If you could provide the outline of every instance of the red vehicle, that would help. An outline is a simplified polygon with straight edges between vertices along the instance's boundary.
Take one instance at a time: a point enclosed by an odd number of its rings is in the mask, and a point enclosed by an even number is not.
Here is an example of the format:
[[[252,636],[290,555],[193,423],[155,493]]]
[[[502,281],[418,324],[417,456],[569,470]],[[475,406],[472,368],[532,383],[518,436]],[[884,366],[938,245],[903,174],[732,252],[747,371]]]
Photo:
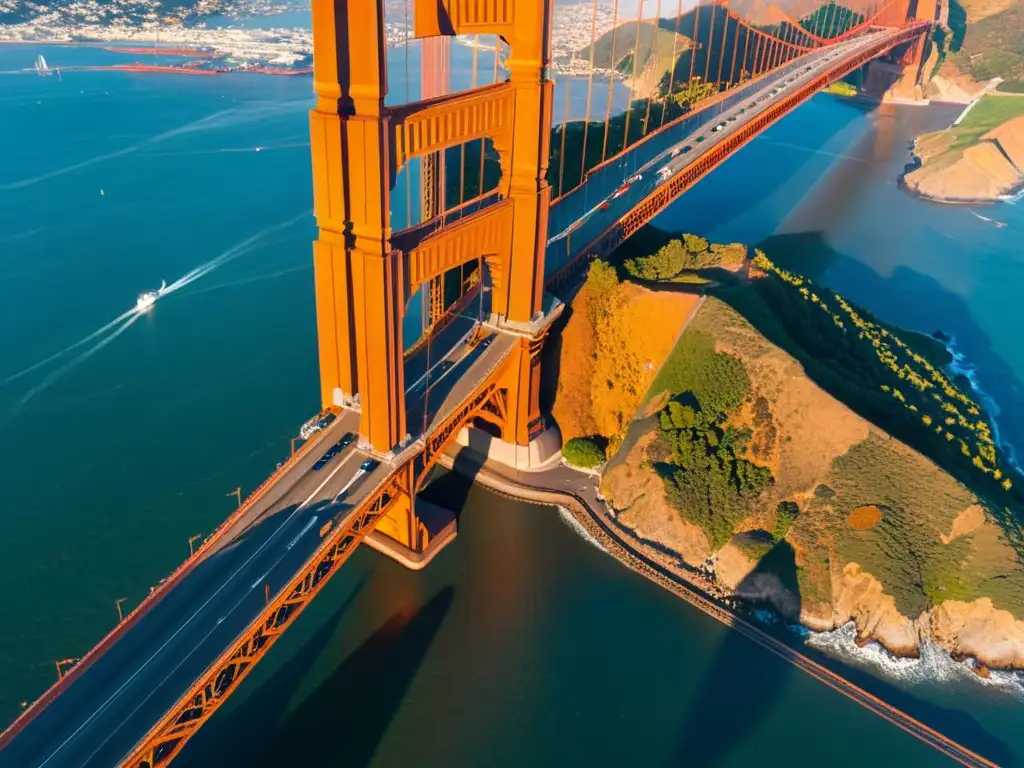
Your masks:
[[[615,192],[612,197],[612,199],[616,199],[628,191],[630,186],[628,183],[626,183],[619,187]]]
[[[599,204],[598,209],[600,211],[607,211],[610,207],[610,203],[608,200],[604,200]]]

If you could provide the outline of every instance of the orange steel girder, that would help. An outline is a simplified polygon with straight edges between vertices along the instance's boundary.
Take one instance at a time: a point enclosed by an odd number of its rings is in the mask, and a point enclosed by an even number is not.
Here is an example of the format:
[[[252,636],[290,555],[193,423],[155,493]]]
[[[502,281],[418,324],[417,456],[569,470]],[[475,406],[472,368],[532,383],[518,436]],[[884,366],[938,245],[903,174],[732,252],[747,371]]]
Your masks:
[[[476,391],[449,415],[425,441],[423,451],[399,469],[381,485],[344,524],[328,534],[319,548],[287,586],[198,679],[191,688],[136,746],[122,764],[128,768],[155,768],[174,759],[191,736],[212,716],[336,572],[366,535],[379,526],[397,540],[413,549],[429,534],[415,515],[415,494],[425,481],[431,469],[462,428],[481,414],[491,421],[510,418],[509,389],[516,386],[521,370],[533,368],[530,362],[523,363],[522,357],[537,355],[542,340],[524,339],[494,370]]]
[[[825,87],[902,43],[912,42],[922,36],[927,36],[931,27],[930,23],[918,22],[869,48],[855,57],[841,61],[829,70],[771,106],[757,117],[736,130],[711,151],[677,173],[667,182],[660,186],[626,214],[580,250],[580,256],[566,265],[550,278],[549,287],[554,288],[571,278],[590,257],[608,255],[643,226],[711,171],[775,122]]]
[[[287,587],[211,666],[203,674],[169,712],[139,743],[121,765],[130,768],[151,768],[168,763],[175,758],[191,736],[209,719],[267,652],[352,553],[358,544],[397,503],[411,494],[409,467],[388,479],[359,510],[327,537],[313,556]]]
[[[438,97],[390,109],[382,106],[388,83],[384,51],[383,0],[337,3],[333,0],[313,0],[315,110],[310,113],[315,213],[320,229],[314,252],[322,404],[341,405],[358,395],[361,411],[360,436],[380,452],[389,452],[406,435],[401,328],[412,265],[407,254],[391,242],[390,193],[398,169],[410,159],[476,139],[490,138],[499,154],[503,176],[499,190],[512,212],[507,238],[490,254],[472,253],[470,226],[448,240],[467,239],[463,246],[450,248],[465,260],[485,255],[494,278],[492,309],[511,323],[528,323],[540,313],[543,290],[544,250],[551,193],[547,181],[553,84],[545,75],[550,56],[551,0],[525,0],[479,3],[422,1],[415,4],[416,36],[494,32],[510,43],[509,80],[453,96]]]

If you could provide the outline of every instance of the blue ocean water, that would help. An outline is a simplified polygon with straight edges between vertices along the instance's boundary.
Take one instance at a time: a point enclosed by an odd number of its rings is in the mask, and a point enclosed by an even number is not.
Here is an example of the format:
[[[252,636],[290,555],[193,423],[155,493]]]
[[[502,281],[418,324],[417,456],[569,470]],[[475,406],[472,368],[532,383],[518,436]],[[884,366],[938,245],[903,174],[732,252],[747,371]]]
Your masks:
[[[314,236],[306,111],[312,103],[310,79],[235,75],[210,78],[71,70],[60,79],[0,74],[0,458],[6,491],[0,504],[5,630],[0,636],[0,716],[5,720],[52,681],[54,659],[79,656],[116,621],[115,599],[137,602],[187,554],[189,535],[210,532],[235,504],[228,492],[255,487],[288,452],[288,439],[319,405],[310,242]],[[197,765],[230,764],[239,729],[266,736],[246,742],[255,764],[274,765],[273,744],[302,745],[302,757],[331,763],[340,726],[360,733],[354,754],[378,765],[594,763],[611,758],[660,765],[681,748],[676,739],[698,727],[729,765],[802,759],[854,765],[868,760],[928,764],[938,759],[912,739],[627,572],[579,539],[553,512],[470,491],[460,519],[460,539],[422,576],[360,550],[241,692],[182,756]],[[772,130],[690,192],[658,224],[703,232],[715,240],[763,241],[773,256],[834,286],[896,323],[951,333],[997,403],[1005,437],[1014,441],[1022,428],[1013,393],[1022,371],[1021,348],[1012,337],[1022,309],[1011,300],[1024,279],[1014,233],[1024,222],[1020,209],[1005,205],[982,213],[1009,226],[988,225],[963,209],[936,208],[905,196],[893,185],[911,134],[947,117],[940,109],[872,115],[848,103],[820,97]],[[921,666],[895,673],[851,654],[850,662],[885,696],[1006,764],[1024,761],[1015,690],[956,677],[939,681]],[[101,349],[91,340],[44,366],[24,372],[119,317],[141,292],[206,266],[212,270],[177,291]],[[127,60],[134,56],[48,46],[50,64]],[[31,65],[37,49],[0,46],[0,73]],[[393,77],[395,99],[406,91]]]

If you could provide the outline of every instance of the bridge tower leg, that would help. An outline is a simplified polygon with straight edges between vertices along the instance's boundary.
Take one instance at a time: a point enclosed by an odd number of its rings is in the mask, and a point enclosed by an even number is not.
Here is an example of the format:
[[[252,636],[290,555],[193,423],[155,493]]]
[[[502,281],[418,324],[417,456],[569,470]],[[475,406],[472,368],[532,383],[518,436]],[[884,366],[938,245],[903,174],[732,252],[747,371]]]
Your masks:
[[[321,233],[313,248],[323,405],[342,405],[359,394],[361,440],[382,453],[389,452],[406,435],[401,324],[404,301],[403,259],[391,249],[390,193],[395,173],[390,151],[389,116],[383,105],[387,84],[382,0],[343,2],[316,0],[313,4],[313,31],[316,56],[313,82],[318,101],[310,116],[314,187],[314,210]]]

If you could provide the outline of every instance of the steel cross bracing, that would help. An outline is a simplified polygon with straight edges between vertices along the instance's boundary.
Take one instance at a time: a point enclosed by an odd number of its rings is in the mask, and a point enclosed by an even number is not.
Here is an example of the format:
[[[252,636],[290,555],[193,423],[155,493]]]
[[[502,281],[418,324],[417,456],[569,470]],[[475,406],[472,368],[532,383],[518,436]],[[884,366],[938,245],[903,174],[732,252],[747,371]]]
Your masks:
[[[525,445],[540,422],[522,384],[540,375],[537,365],[543,334],[525,334],[513,340],[501,334],[487,351],[476,380],[469,382],[415,442],[406,446],[368,496],[336,523],[285,587],[231,643],[122,761],[131,767],[167,765],[240,683],[346,560],[353,550],[384,518],[400,510],[411,511],[416,493],[439,457],[450,446],[463,427],[478,419],[498,427],[504,437]],[[549,287],[563,280],[589,256],[607,254],[681,194],[770,125],[830,83],[901,44],[920,40],[931,28],[928,20],[893,30],[792,91],[786,92],[729,133],[713,150],[696,158],[621,214],[598,220],[602,231],[586,240],[570,262],[546,278]],[[498,243],[511,237],[517,220],[505,179],[499,189],[482,197],[478,205],[463,204],[448,226],[443,211],[430,210],[436,219],[393,237],[406,264],[405,289],[437,279],[452,264],[486,261],[499,282],[507,278],[509,247]],[[512,146],[511,86],[501,83],[478,96],[449,103],[436,98],[395,110],[385,133],[396,147],[385,176],[412,158],[439,151],[431,137],[443,132],[446,147],[486,135]],[[764,62],[775,62],[775,69],[758,71],[743,87],[754,87],[778,68],[836,43],[834,39],[823,42],[807,31],[787,42],[774,39],[771,50],[765,45]],[[840,38],[848,42],[861,31],[883,25],[903,26],[905,21],[891,22],[907,10],[905,0],[890,0],[874,16]],[[112,634],[110,643],[129,631],[142,614],[177,583],[174,576]],[[440,0],[442,5],[462,27],[480,22],[466,15],[476,10]],[[634,144],[591,170],[585,184],[637,148]],[[204,552],[228,540],[234,525],[225,525],[204,545]],[[47,693],[41,707],[61,694],[77,675],[73,673]],[[349,246],[332,234],[322,245],[339,255]],[[512,2],[499,4],[499,23],[510,25]],[[712,109],[728,100],[728,90],[709,99],[701,108]],[[0,739],[0,749],[18,734],[14,725]],[[648,133],[640,143],[655,141],[661,129]],[[282,470],[290,470],[302,456],[302,452]],[[527,218],[546,224],[546,214]],[[542,110],[537,114],[550,122],[551,114]],[[543,246],[544,233],[534,233]],[[41,708],[33,706],[29,719]],[[471,290],[484,290],[478,282]],[[503,173],[511,168],[503,161]]]
[[[321,547],[289,585],[201,677],[186,696],[157,724],[124,761],[123,765],[148,768],[169,763],[180,751],[189,738],[209,719],[267,652],[352,553],[359,543],[398,500],[411,490],[407,470],[391,475],[375,492],[370,500],[352,514],[326,537]]]

